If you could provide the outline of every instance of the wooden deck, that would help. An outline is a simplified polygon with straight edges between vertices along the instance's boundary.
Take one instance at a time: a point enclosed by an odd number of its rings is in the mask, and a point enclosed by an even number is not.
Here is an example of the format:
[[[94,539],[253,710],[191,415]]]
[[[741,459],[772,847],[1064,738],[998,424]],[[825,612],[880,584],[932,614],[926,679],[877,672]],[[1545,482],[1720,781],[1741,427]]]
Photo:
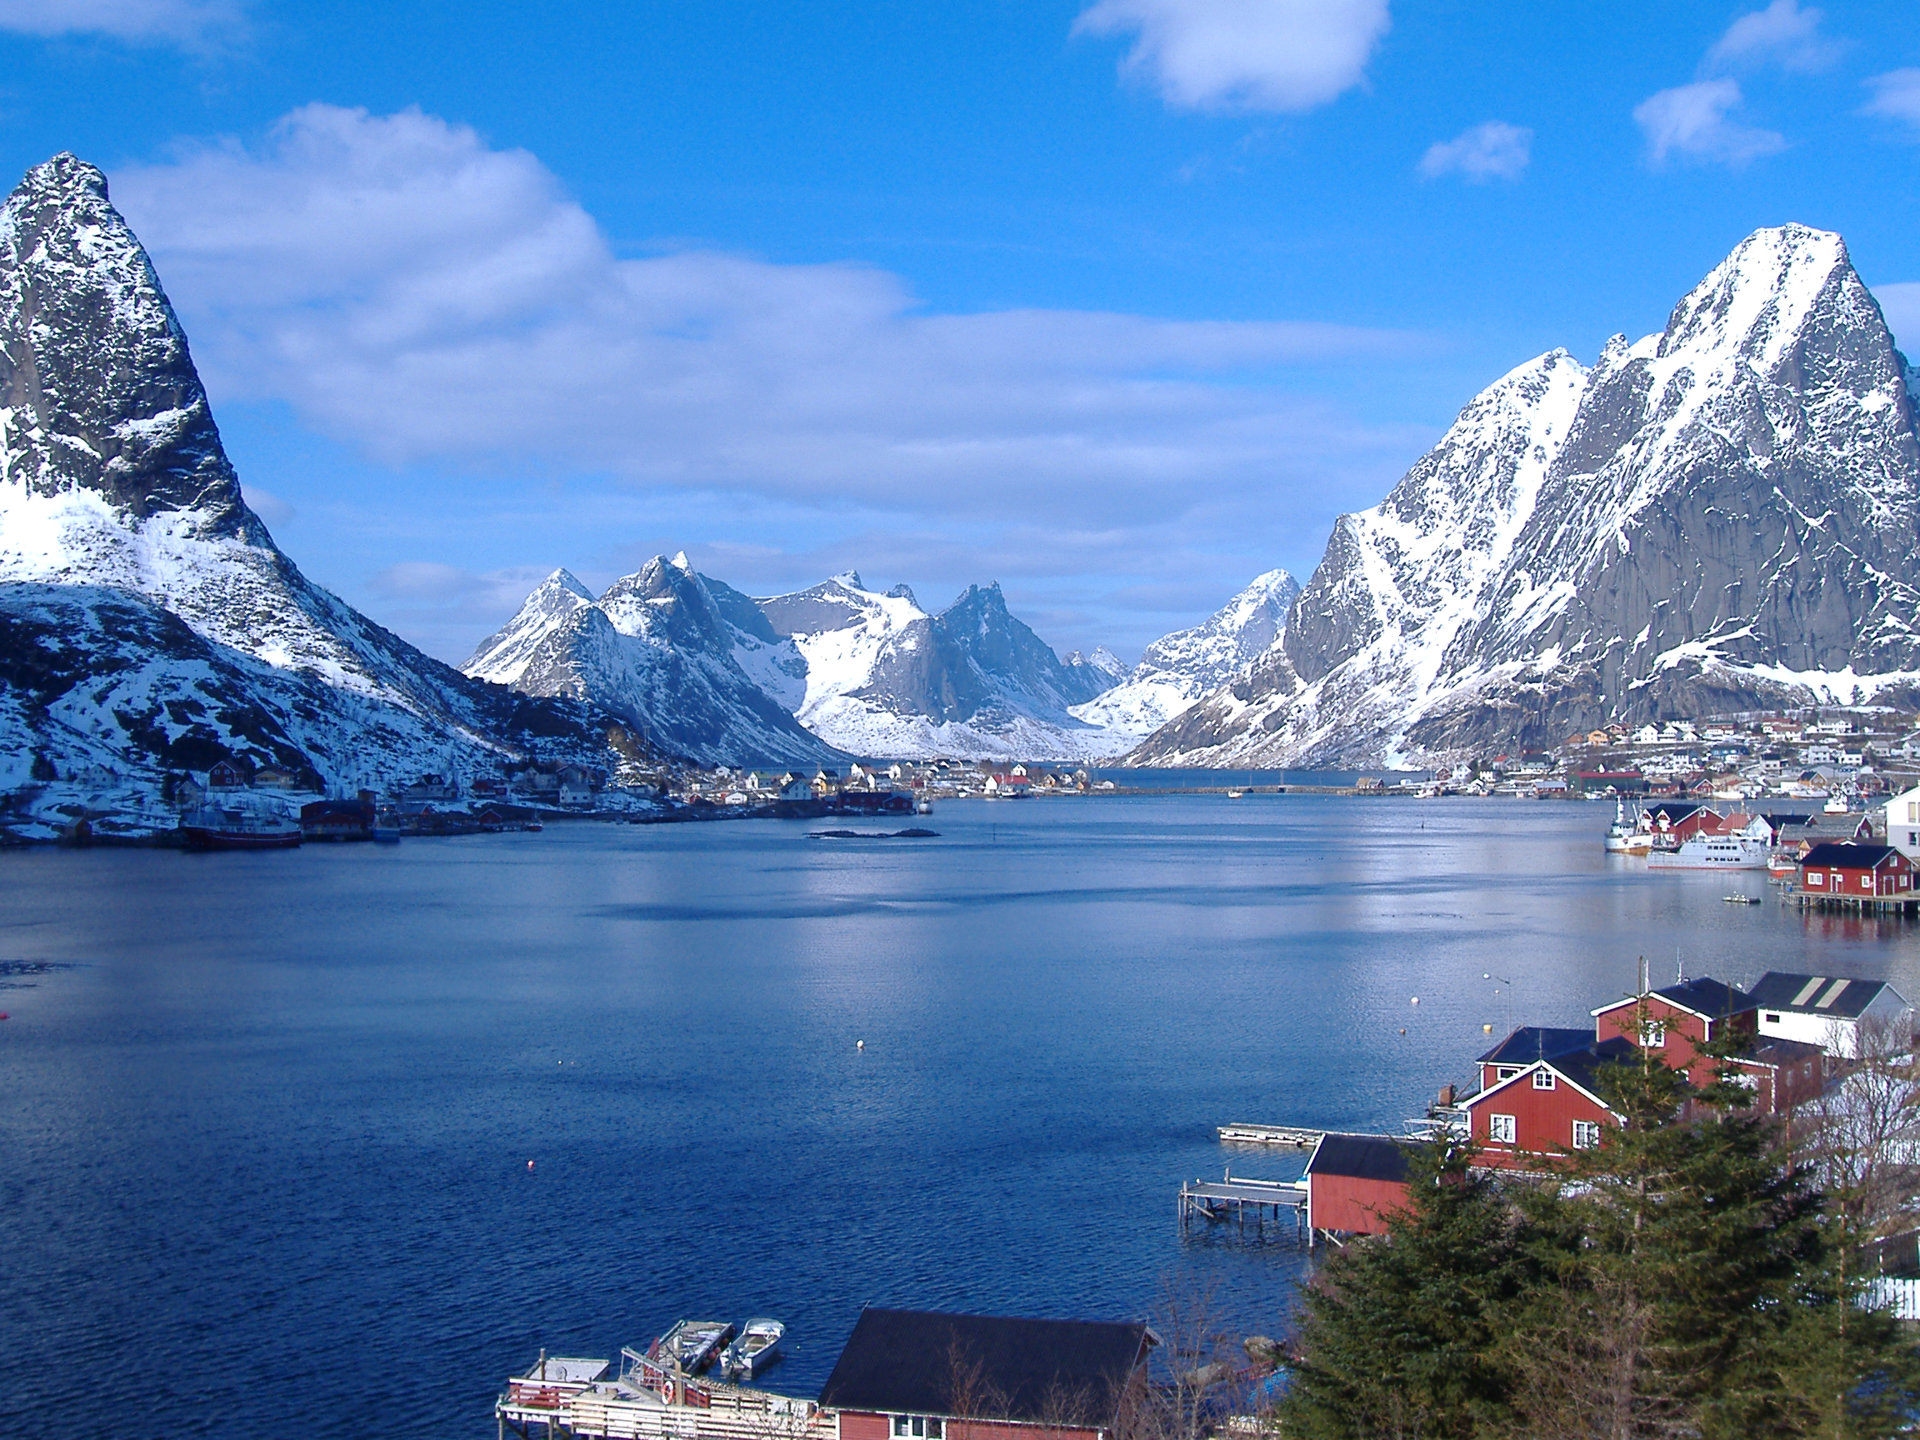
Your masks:
[[[1264,1236],[1268,1225],[1290,1227],[1295,1238],[1308,1238],[1306,1230],[1307,1187],[1304,1181],[1283,1182],[1232,1176],[1229,1169],[1221,1181],[1192,1180],[1183,1184],[1178,1195],[1178,1216],[1183,1231],[1198,1221],[1211,1225],[1232,1223],[1243,1235],[1251,1227],[1255,1235]]]
[[[1216,1127],[1219,1140],[1228,1143],[1270,1145],[1302,1149],[1312,1149],[1326,1132],[1310,1128],[1246,1123],[1235,1123]]]

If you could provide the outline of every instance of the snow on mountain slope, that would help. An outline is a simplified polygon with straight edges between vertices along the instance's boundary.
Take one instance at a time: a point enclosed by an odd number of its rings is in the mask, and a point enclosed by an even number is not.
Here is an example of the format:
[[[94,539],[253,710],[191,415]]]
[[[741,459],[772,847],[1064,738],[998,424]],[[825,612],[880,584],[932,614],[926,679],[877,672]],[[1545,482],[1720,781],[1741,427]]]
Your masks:
[[[588,702],[632,725],[651,745],[712,765],[814,765],[841,757],[795,721],[783,698],[796,693],[798,655],[738,592],[706,582],[682,556],[656,557],[637,573],[617,581],[596,599],[565,570],[558,570],[533,592],[503,628],[482,642],[464,668],[468,674],[494,679],[530,695],[566,696]]]
[[[805,661],[805,693],[796,714],[802,723],[843,750],[870,756],[1069,759],[1094,758],[1124,749],[1124,739],[1075,719],[1069,709],[1111,685],[1111,671],[1091,661],[1066,664],[1007,609],[998,585],[971,587],[937,616],[924,612],[904,585],[883,594],[866,589],[857,574],[847,573],[800,592],[761,599],[758,606],[775,632],[791,641]]]
[[[1559,351],[1523,366],[1471,402],[1447,435],[1375,509],[1341,519],[1280,643],[1248,673],[1148,738],[1129,758],[1141,763],[1389,763],[1457,756],[1490,746],[1547,745],[1599,723],[1912,694],[1920,655],[1913,617],[1920,598],[1920,444],[1905,363],[1837,235],[1791,225],[1754,233],[1676,307],[1664,331],[1632,345],[1615,336],[1589,372]]]
[[[99,793],[123,808],[158,786],[166,771],[227,751],[287,765],[326,783],[396,780],[456,763],[488,767],[525,754],[535,732],[576,759],[605,755],[605,723],[574,707],[532,706],[430,659],[305,579],[245,505],[176,318],[140,244],[110,203],[103,175],[69,154],[32,168],[0,209],[0,601],[14,679],[0,740],[42,776],[78,770],[115,778]],[[131,679],[77,694],[88,639],[105,647],[98,664]],[[57,802],[47,788],[13,800],[15,813],[36,813]]]
[[[1201,625],[1168,634],[1147,647],[1138,665],[1118,685],[1088,702],[1071,707],[1075,718],[1110,730],[1116,738],[1135,743],[1247,669],[1283,633],[1288,612],[1301,587],[1285,569],[1263,573]]]

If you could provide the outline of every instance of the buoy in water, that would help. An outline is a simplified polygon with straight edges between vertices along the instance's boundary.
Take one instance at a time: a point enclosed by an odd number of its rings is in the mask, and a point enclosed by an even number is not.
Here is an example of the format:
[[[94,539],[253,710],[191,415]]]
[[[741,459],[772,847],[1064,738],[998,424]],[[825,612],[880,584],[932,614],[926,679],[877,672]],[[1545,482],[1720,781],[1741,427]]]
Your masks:
[[[527,1163],[527,1168],[530,1172],[535,1170],[536,1166],[534,1160],[530,1159]]]
[[[1406,1027],[1400,1027],[1399,1033],[1404,1036],[1408,1033]]]
[[[860,1051],[864,1051],[864,1039],[856,1040],[856,1050]]]
[[[1491,1023],[1483,1024],[1483,1033],[1490,1034],[1492,1029]]]
[[[1411,1005],[1417,1006],[1420,1002],[1418,995],[1411,998]]]

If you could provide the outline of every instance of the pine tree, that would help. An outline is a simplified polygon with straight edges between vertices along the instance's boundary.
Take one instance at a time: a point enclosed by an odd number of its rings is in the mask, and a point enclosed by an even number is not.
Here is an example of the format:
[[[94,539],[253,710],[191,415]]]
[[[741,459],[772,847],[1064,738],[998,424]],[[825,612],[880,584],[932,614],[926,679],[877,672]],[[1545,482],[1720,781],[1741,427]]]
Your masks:
[[[1441,1142],[1416,1147],[1411,1160],[1408,1209],[1393,1216],[1388,1237],[1358,1242],[1330,1260],[1303,1295],[1296,1343],[1302,1357],[1279,1416],[1284,1433],[1324,1440],[1449,1440],[1476,1435],[1503,1413],[1508,1382],[1493,1363],[1499,1320],[1535,1278],[1527,1272],[1520,1218],[1487,1176],[1470,1171],[1472,1152],[1464,1145]]]

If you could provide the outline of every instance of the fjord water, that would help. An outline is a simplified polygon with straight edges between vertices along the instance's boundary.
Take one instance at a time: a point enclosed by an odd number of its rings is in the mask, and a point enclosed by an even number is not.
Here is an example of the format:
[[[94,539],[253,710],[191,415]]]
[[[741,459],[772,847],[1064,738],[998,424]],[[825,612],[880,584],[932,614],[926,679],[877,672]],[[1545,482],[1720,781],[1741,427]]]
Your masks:
[[[108,850],[0,854],[0,1266],[0,1420],[52,1434],[490,1436],[492,1395],[539,1351],[610,1356],[686,1315],[786,1319],[793,1351],[768,1384],[813,1394],[864,1303],[1064,1316],[1149,1316],[1166,1277],[1199,1277],[1241,1325],[1275,1331],[1306,1260],[1291,1248],[1178,1234],[1173,1196],[1187,1176],[1293,1174],[1298,1162],[1219,1146],[1212,1127],[1236,1119],[1394,1131],[1510,1022],[1574,1023],[1633,984],[1637,962],[1748,981],[1769,967],[1888,977],[1920,996],[1920,933],[1903,923],[1842,922],[1720,901],[1763,877],[1657,875],[1599,853],[1606,807],[1492,801],[1173,796],[941,805],[927,840],[814,840],[805,823],[549,827],[546,833],[226,856]]]

